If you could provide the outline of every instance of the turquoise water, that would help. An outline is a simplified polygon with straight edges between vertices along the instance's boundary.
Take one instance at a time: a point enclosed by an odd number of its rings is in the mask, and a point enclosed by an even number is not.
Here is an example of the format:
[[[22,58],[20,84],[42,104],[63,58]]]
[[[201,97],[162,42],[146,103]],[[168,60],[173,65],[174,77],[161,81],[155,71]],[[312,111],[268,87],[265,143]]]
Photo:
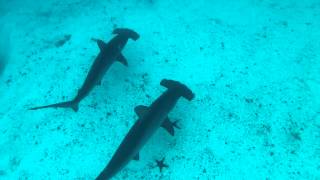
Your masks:
[[[192,1],[178,0],[133,0],[129,1],[111,0],[70,0],[62,1],[0,0],[0,179],[94,179],[107,164],[123,139],[137,119],[134,108],[139,105],[148,106],[167,89],[158,83],[165,78],[177,80],[187,85],[196,95],[192,102],[181,98],[168,116],[172,121],[179,120],[179,127],[173,137],[160,127],[140,152],[140,160],[130,162],[114,179],[302,179],[320,179],[320,3],[316,0],[301,1],[289,0],[278,1],[270,0],[215,1],[205,0]],[[78,113],[68,109],[46,109],[30,112],[28,108],[72,99],[80,88],[99,50],[92,38],[97,38],[107,42],[115,36],[110,33],[116,26],[133,29],[141,35],[137,41],[129,40],[122,52],[128,61],[128,68],[116,62],[111,67],[104,77],[100,86],[95,87],[89,95],[80,103]],[[164,158],[169,167],[160,172],[155,161]]]

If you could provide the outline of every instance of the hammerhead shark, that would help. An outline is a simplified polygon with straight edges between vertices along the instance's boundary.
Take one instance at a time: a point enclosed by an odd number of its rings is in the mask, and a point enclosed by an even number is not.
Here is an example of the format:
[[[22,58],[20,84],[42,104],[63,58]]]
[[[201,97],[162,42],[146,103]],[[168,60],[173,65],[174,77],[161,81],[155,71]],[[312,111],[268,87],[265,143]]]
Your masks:
[[[78,105],[82,99],[84,99],[96,85],[100,85],[103,77],[106,72],[115,61],[118,61],[124,65],[128,66],[127,60],[122,54],[121,52],[126,44],[129,38],[136,41],[140,37],[137,33],[132,30],[123,28],[117,28],[112,32],[117,35],[107,43],[103,42],[102,40],[96,39],[91,39],[96,42],[100,50],[100,51],[89,71],[85,80],[82,86],[78,91],[77,95],[75,96],[73,100],[49,105],[31,108],[28,110],[34,110],[46,108],[72,108],[76,113],[78,110]]]
[[[190,101],[194,98],[195,95],[192,92],[187,86],[177,81],[171,80],[163,79],[160,84],[168,89],[156,100],[152,103],[150,107],[145,106],[141,105],[136,107],[135,110],[139,118],[132,127],[127,134],[113,156],[108,164],[96,179],[97,180],[107,180],[111,178],[129,163],[131,159],[138,160],[139,158],[139,152],[141,148],[145,145],[148,140],[156,131],[160,126],[164,127],[172,136],[173,134],[173,123],[169,120],[168,115],[170,111],[174,108],[179,98],[183,97]]]

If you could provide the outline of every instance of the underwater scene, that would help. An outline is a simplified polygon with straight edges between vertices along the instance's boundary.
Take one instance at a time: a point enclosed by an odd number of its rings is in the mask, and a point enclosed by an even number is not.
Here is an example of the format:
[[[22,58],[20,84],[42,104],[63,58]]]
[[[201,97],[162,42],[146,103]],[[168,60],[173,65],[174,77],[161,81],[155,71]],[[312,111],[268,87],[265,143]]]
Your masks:
[[[0,0],[0,180],[38,180],[50,179],[105,180],[110,179],[179,180],[244,179],[264,180],[283,179],[320,179],[320,0],[299,1],[295,0],[249,0],[229,1],[207,0],[49,0]]]

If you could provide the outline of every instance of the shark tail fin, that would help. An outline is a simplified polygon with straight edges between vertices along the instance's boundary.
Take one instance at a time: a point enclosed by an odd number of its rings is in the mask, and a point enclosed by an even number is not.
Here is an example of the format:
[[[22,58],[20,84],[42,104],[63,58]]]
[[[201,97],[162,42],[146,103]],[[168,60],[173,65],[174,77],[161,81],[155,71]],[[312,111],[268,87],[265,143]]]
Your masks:
[[[113,34],[123,35],[127,36],[127,37],[132,39],[136,41],[138,38],[139,40],[140,35],[134,31],[130,29],[124,28],[117,28],[113,30]]]
[[[193,92],[185,85],[177,81],[165,79],[164,79],[160,82],[160,86],[161,85],[169,89],[177,89],[181,95],[182,96],[188,100],[191,101],[194,97],[195,96]]]
[[[69,101],[65,102],[57,103],[54,104],[42,106],[31,108],[28,110],[35,110],[47,108],[69,108],[73,109],[73,111],[77,112],[79,108],[78,106],[78,102],[74,101]]]

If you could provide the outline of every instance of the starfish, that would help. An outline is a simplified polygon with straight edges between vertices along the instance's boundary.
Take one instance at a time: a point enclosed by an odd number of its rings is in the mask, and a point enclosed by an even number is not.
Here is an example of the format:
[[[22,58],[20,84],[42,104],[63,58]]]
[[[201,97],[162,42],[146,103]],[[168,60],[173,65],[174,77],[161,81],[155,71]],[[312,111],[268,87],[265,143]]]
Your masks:
[[[163,159],[159,161],[160,160],[156,160],[157,165],[159,168],[159,169],[161,173],[163,168],[168,168],[169,166],[168,165],[164,163],[165,158],[163,158]]]

